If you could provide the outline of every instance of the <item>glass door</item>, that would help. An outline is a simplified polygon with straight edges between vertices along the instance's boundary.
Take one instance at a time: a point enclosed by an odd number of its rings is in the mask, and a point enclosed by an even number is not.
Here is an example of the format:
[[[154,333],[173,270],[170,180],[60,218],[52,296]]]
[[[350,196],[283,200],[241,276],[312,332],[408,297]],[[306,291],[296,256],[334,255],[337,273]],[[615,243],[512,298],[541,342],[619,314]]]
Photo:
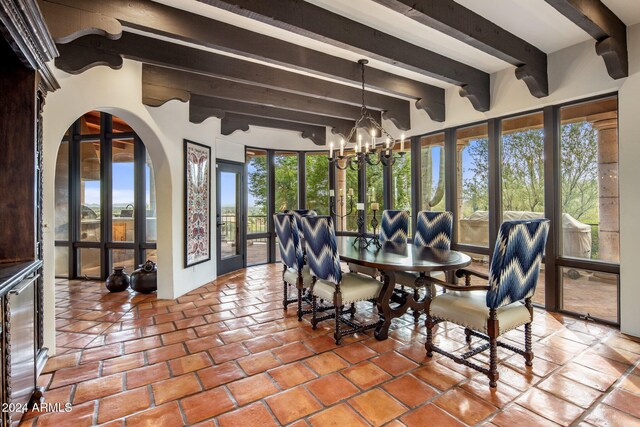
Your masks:
[[[217,232],[217,271],[219,275],[243,268],[245,263],[244,228],[244,218],[245,214],[243,200],[243,166],[240,164],[218,161],[216,166],[217,174],[217,214],[216,218]]]

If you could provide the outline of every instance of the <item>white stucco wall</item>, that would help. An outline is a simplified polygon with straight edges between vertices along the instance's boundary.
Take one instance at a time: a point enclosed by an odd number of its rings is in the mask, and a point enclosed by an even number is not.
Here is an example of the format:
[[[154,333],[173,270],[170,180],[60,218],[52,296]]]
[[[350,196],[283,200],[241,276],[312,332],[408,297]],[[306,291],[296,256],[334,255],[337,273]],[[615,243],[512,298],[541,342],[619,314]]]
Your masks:
[[[175,298],[216,278],[215,247],[212,243],[212,260],[187,269],[183,269],[183,201],[182,140],[186,138],[211,146],[213,158],[244,162],[244,146],[290,150],[311,150],[320,148],[308,140],[304,140],[295,132],[253,127],[247,132],[239,132],[226,136],[220,135],[220,120],[211,118],[196,126],[188,122],[188,104],[173,100],[158,108],[144,107],[141,102],[141,64],[125,60],[121,71],[99,66],[74,77],[61,72],[57,74],[62,88],[48,96],[44,112],[44,147],[45,295],[46,346],[55,350],[54,285],[54,176],[57,151],[64,132],[79,117],[88,111],[99,110],[115,114],[128,122],[143,140],[153,162],[157,186],[158,226],[159,298]],[[608,76],[602,59],[595,54],[594,42],[589,41],[549,55],[550,96],[540,99],[532,97],[524,83],[515,79],[513,68],[492,75],[492,110],[486,114],[475,111],[467,100],[459,97],[457,87],[446,91],[447,120],[443,123],[432,122],[425,113],[412,107],[412,129],[407,136],[420,134],[473,122],[618,90],[620,102],[619,118],[621,221],[621,327],[624,332],[640,336],[640,314],[635,306],[640,297],[640,287],[633,268],[636,241],[640,239],[640,226],[633,213],[640,211],[640,195],[635,188],[640,179],[640,140],[640,24],[629,29],[630,77],[615,81]],[[211,211],[215,213],[215,197],[212,193]],[[389,122],[384,122],[385,129],[396,130]],[[328,132],[328,141],[339,139]]]

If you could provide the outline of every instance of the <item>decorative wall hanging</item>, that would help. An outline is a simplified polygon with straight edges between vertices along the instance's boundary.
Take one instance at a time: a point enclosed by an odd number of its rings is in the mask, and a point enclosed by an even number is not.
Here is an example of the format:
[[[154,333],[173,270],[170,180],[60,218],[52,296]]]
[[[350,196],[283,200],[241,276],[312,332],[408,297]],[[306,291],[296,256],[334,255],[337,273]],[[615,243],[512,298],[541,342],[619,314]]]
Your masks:
[[[184,139],[184,158],[185,236],[185,268],[211,259],[211,226],[210,202],[211,194],[210,190],[211,184],[211,151],[210,147]]]

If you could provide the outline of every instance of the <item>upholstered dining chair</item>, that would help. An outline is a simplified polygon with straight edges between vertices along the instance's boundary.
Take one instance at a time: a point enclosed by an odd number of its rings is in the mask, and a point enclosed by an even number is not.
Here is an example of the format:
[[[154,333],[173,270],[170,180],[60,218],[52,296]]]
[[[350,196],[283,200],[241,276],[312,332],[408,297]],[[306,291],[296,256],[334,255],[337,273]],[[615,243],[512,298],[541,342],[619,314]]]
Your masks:
[[[284,292],[283,305],[285,311],[290,303],[297,302],[297,308],[298,320],[302,320],[302,315],[305,314],[302,309],[302,295],[304,290],[310,286],[311,282],[311,277],[309,269],[305,264],[301,241],[296,218],[293,214],[278,213],[273,216],[276,233],[278,240],[281,260],[284,268],[283,273]],[[297,298],[288,298],[288,286],[295,286],[297,290]]]
[[[300,237],[304,236],[303,235],[302,216],[316,216],[317,212],[312,209],[299,209],[295,210],[287,210],[283,212],[294,216],[297,222]]]
[[[379,236],[380,243],[388,242],[401,243],[406,243],[407,241],[409,221],[409,212],[402,210],[384,210],[381,217]],[[350,271],[365,274],[374,277],[379,276],[379,272],[374,268],[353,264],[349,264]]]
[[[451,291],[434,297],[428,288],[426,308],[427,316],[426,322],[427,332],[426,350],[428,357],[432,357],[434,351],[450,358],[459,363],[477,370],[488,376],[490,387],[496,387],[499,376],[497,369],[497,347],[500,346],[524,356],[526,365],[532,366],[533,356],[531,337],[531,324],[533,317],[531,299],[535,292],[550,222],[545,219],[508,221],[501,224],[489,270],[489,276],[468,270],[458,270],[457,277],[465,277],[465,286],[456,286],[431,277],[425,279],[440,285]],[[444,320],[465,327],[466,340],[469,345],[473,336],[489,341],[458,356],[437,347],[433,342],[433,327]],[[525,343],[523,349],[498,341],[499,336],[524,324]],[[489,349],[489,370],[467,360],[473,356]],[[470,281],[471,274],[488,280],[487,286],[471,286]]]
[[[453,221],[453,213],[446,211],[441,212],[427,211],[422,211],[417,214],[417,222],[413,240],[414,245],[418,247],[427,247],[437,249],[449,250],[451,245]],[[419,299],[420,288],[424,287],[424,281],[417,280],[421,277],[430,276],[437,277],[438,275],[442,277],[442,273],[433,274],[412,272],[398,271],[396,274],[396,284],[413,289],[413,296],[415,300]],[[418,322],[421,311],[413,311],[415,321]],[[436,291],[432,286],[432,292]]]
[[[317,318],[318,299],[333,301],[335,325],[334,339],[337,345],[341,344],[341,339],[345,335],[377,327],[380,321],[361,325],[353,319],[353,315],[348,319],[343,316],[343,307],[348,304],[352,305],[357,302],[371,300],[377,298],[383,285],[380,281],[370,277],[353,273],[342,274],[332,218],[328,216],[307,216],[302,218],[306,248],[307,260],[312,276],[310,291],[312,296],[312,327],[315,329],[318,322],[331,317],[329,316]],[[345,330],[340,327],[343,323],[351,328]]]

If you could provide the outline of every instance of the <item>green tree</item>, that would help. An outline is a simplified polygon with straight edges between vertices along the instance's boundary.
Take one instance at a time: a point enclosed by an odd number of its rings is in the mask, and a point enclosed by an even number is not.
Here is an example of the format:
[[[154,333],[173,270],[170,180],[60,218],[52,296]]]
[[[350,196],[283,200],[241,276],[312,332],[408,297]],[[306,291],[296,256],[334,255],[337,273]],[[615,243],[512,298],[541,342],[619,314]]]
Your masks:
[[[278,153],[274,158],[275,184],[275,209],[280,212],[285,210],[294,209],[298,209],[298,160],[297,153]]]
[[[309,153],[306,156],[306,208],[315,210],[320,215],[329,215],[329,181],[328,177],[329,171],[329,161],[326,153],[315,154]]]
[[[597,133],[587,121],[563,124],[561,130],[562,209],[577,219],[597,221],[598,178],[597,173]],[[533,128],[502,135],[503,150],[502,161],[502,202],[504,210],[519,210],[541,212],[544,208],[544,158],[543,154],[544,136],[543,130]],[[463,185],[473,210],[488,210],[488,140],[484,138],[472,141],[466,148],[471,158],[469,178],[464,178]]]

